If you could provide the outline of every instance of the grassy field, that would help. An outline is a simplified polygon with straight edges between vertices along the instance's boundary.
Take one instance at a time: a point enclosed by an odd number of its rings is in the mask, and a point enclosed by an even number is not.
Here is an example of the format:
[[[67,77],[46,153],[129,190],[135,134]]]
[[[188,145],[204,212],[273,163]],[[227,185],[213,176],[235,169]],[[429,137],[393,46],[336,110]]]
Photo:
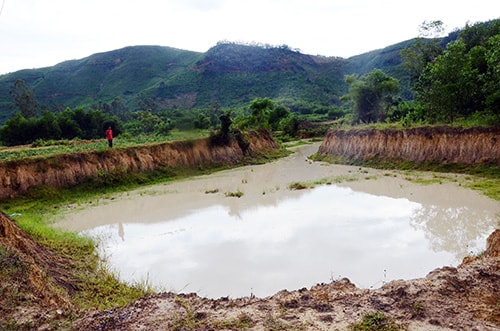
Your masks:
[[[80,153],[84,153],[88,151],[100,151],[108,149],[107,141],[103,138],[102,140],[82,140],[78,139],[70,140],[48,141],[37,141],[30,145],[17,146],[11,147],[0,147],[0,162],[5,162],[29,158],[40,157],[44,157],[61,154]],[[143,145],[163,143],[172,141],[197,139],[209,136],[209,130],[198,130],[186,131],[172,130],[168,136],[153,136],[149,135],[137,136],[122,135],[114,139],[114,148],[124,148]]]

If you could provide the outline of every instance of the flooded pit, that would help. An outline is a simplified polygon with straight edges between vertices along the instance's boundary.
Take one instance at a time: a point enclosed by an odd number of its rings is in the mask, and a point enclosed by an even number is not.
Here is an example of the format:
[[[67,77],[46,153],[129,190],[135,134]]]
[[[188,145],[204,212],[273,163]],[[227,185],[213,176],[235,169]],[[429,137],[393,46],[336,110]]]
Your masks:
[[[317,145],[300,147],[293,156],[268,164],[234,169],[175,183],[147,188],[67,214],[56,225],[99,238],[101,254],[105,256],[109,265],[124,281],[137,282],[146,281],[165,290],[185,293],[194,292],[207,297],[269,296],[283,289],[293,290],[345,277],[363,288],[378,287],[391,280],[422,277],[437,267],[459,264],[464,256],[484,250],[485,239],[498,224],[499,204],[473,191],[461,188],[455,183],[425,185],[413,184],[395,172],[384,172],[363,168],[323,164],[307,161],[307,156],[315,152]],[[326,178],[344,179],[343,183],[318,186],[314,189],[291,191],[286,186],[295,181],[312,181]],[[226,192],[243,192],[242,198],[227,197]]]

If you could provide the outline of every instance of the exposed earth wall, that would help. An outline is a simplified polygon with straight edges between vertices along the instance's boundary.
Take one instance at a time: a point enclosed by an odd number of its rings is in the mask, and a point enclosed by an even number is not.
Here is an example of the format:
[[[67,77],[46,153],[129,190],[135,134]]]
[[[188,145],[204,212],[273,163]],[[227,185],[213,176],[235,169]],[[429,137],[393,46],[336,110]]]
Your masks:
[[[484,128],[480,127],[470,128],[440,127],[423,127],[403,130],[396,130],[388,129],[384,130],[370,129],[348,130],[330,130],[327,134],[318,151],[319,154],[336,156],[349,160],[365,161],[373,159],[378,159],[404,161],[418,163],[428,162],[470,164],[485,162],[500,163],[500,127],[494,127]]]
[[[208,167],[220,165],[233,165],[240,161],[247,155],[278,148],[277,144],[267,131],[250,132],[246,137],[244,142],[233,138],[229,144],[213,144],[209,138],[190,141],[184,141],[126,148],[115,148],[103,151],[58,155],[42,158],[37,158],[0,163],[0,198],[12,197],[24,193],[33,186],[43,185],[54,187],[64,187],[76,185],[90,178],[110,174],[136,172],[145,172],[172,167]]]

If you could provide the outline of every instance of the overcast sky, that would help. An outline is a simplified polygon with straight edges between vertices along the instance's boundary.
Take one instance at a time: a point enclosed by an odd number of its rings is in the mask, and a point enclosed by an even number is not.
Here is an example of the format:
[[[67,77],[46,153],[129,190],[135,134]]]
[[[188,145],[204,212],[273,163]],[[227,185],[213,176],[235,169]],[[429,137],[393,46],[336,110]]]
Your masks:
[[[448,32],[467,24],[500,18],[500,0],[416,0],[412,1],[400,0],[140,0],[0,0],[0,74],[27,68],[34,68],[54,65],[62,61],[82,58],[98,52],[108,51],[132,45],[159,45],[204,52],[221,40],[264,43],[274,45],[287,45],[307,54],[348,57],[383,47],[418,36],[418,27],[424,21],[442,20]]]

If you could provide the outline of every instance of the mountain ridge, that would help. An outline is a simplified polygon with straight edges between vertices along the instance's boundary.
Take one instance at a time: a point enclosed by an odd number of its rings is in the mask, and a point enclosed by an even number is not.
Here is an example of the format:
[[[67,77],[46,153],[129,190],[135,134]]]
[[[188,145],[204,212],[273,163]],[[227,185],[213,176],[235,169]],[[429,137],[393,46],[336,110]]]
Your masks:
[[[400,51],[413,40],[403,42],[346,59],[338,57],[327,57],[305,54],[285,46],[268,46],[221,42],[203,53],[179,49],[167,46],[149,45],[129,46],[112,51],[96,53],[81,59],[64,61],[53,66],[34,69],[25,69],[0,76],[0,124],[14,113],[9,93],[11,87],[18,78],[24,80],[28,88],[32,89],[43,109],[61,110],[67,107],[98,107],[103,103],[109,103],[119,97],[131,111],[136,110],[140,101],[144,99],[154,100],[159,108],[207,108],[215,103],[222,107],[240,107],[257,97],[269,97],[285,104],[295,111],[302,111],[306,108],[328,108],[339,104],[340,97],[347,92],[347,85],[343,80],[346,74],[365,74],[376,67],[396,74],[401,81],[408,78],[401,62]]]

